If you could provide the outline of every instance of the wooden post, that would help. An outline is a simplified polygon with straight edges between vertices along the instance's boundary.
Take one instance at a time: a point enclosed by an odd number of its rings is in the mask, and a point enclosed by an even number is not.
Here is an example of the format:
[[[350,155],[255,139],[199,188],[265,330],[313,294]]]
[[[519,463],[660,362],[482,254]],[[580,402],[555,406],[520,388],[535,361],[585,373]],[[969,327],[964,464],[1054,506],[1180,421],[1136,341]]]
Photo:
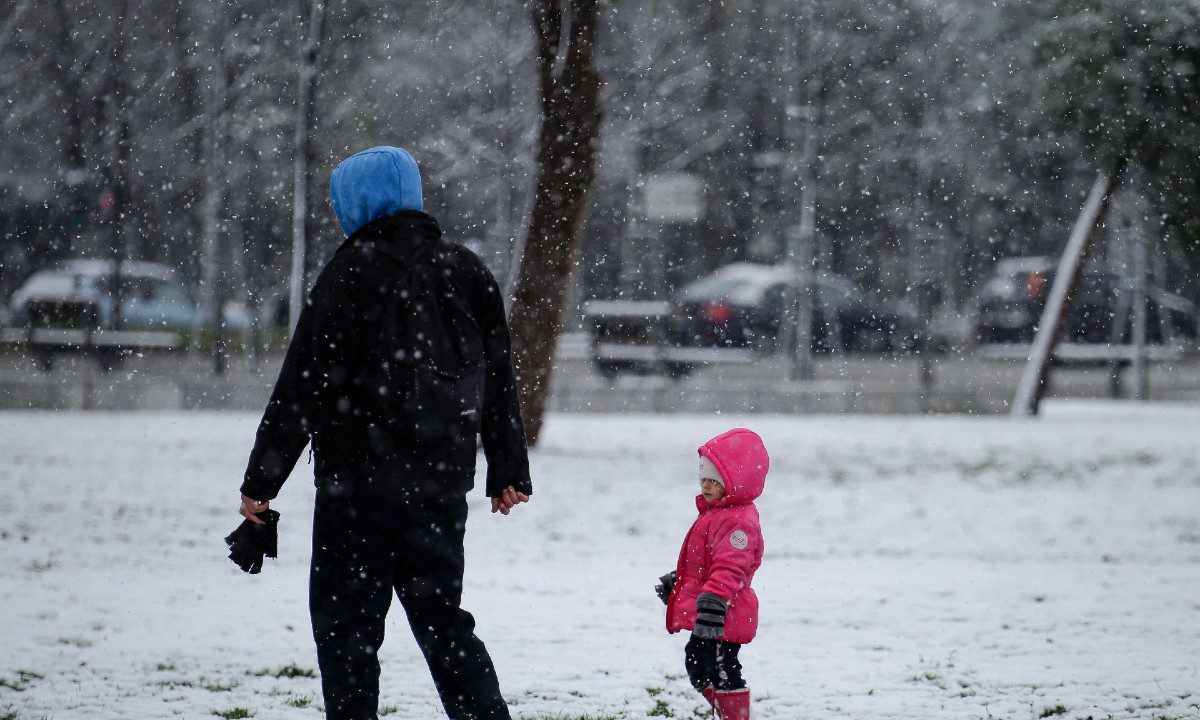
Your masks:
[[[1098,174],[1082,210],[1077,219],[1059,264],[1047,302],[1040,319],[1037,331],[1009,413],[1015,416],[1036,415],[1048,381],[1051,355],[1057,340],[1062,322],[1067,310],[1070,291],[1074,289],[1082,273],[1083,261],[1095,230],[1104,214],[1124,163],[1123,159],[1112,173],[1102,172]]]

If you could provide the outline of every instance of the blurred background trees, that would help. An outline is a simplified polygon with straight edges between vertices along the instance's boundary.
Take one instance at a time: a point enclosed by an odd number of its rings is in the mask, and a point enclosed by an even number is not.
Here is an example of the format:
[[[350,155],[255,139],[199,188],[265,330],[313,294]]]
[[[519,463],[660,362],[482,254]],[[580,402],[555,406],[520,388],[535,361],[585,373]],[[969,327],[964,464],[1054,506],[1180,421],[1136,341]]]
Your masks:
[[[1054,13],[1042,9],[1043,19],[1034,29],[1037,64],[1035,101],[1049,125],[1079,140],[1088,159],[1100,169],[1127,160],[1136,189],[1156,210],[1167,237],[1196,261],[1200,255],[1200,105],[1200,4],[1179,0],[1074,0],[1057,4]]]
[[[740,259],[779,262],[798,206],[799,178],[783,156],[798,132],[811,133],[816,261],[881,296],[901,298],[930,287],[941,304],[960,306],[996,258],[1058,249],[1099,157],[1123,142],[1154,179],[1141,186],[1174,237],[1195,248],[1196,142],[1196,5],[1186,0],[1144,2],[820,0],[799,4],[728,1],[611,0],[600,5],[596,64],[604,84],[596,179],[572,297],[657,297],[719,264]],[[167,262],[215,297],[240,299],[278,319],[290,263],[296,61],[307,3],[290,0],[46,0],[0,0],[0,294],[5,295],[33,269],[57,257],[114,255]],[[529,223],[540,115],[536,40],[527,3],[437,0],[421,3],[328,0],[314,89],[306,223],[308,271],[320,266],[341,239],[325,199],[328,174],[339,158],[375,143],[403,144],[415,153],[427,178],[426,202],[454,238],[472,245],[503,279]],[[659,173],[690,173],[704,184],[704,212],[699,224],[641,223],[643,180]]]

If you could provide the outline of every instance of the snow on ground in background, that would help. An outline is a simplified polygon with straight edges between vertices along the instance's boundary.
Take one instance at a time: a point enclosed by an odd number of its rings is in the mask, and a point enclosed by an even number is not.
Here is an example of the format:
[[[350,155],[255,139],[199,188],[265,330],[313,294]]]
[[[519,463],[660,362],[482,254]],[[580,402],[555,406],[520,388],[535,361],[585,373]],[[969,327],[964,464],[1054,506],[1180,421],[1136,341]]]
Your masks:
[[[487,515],[476,493],[468,534],[467,608],[473,609],[517,718],[693,717],[699,705],[683,677],[682,635],[667,636],[652,585],[672,564],[693,511],[695,445],[730,426],[746,425],[762,432],[774,462],[761,508],[768,553],[756,583],[763,604],[760,636],[741,654],[760,718],[1161,718],[1200,717],[1200,407],[1057,403],[1041,418],[888,417],[552,416],[534,461],[535,501],[508,518]],[[302,465],[273,505],[282,512],[280,558],[251,578],[225,559],[221,538],[237,524],[236,491],[257,419],[251,415],[11,413],[0,418],[0,717],[69,719],[200,717],[245,707],[256,719],[319,718],[321,702],[306,606],[312,470]],[[441,718],[433,689],[398,607],[393,608],[382,653],[384,718]]]

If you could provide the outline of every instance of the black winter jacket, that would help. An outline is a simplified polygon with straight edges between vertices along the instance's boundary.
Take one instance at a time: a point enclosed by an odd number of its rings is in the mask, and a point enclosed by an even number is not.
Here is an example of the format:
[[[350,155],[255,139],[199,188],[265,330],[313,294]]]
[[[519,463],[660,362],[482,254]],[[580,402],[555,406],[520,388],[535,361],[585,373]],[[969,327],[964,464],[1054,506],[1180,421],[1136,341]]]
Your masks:
[[[486,495],[497,497],[509,486],[527,494],[532,493],[526,445],[510,351],[510,343],[500,288],[481,260],[467,248],[440,240],[441,232],[434,218],[418,211],[401,211],[368,223],[345,241],[319,276],[302,311],[272,395],[259,426],[240,492],[261,502],[275,497],[311,438],[317,487],[338,494],[360,491],[425,495],[467,492],[474,484],[476,439],[423,450],[393,430],[404,418],[384,417],[372,363],[378,364],[392,318],[387,317],[390,298],[408,276],[408,268],[394,257],[411,257],[438,244],[438,266],[445,268],[448,280],[459,290],[483,336],[484,393],[479,425],[487,466]]]

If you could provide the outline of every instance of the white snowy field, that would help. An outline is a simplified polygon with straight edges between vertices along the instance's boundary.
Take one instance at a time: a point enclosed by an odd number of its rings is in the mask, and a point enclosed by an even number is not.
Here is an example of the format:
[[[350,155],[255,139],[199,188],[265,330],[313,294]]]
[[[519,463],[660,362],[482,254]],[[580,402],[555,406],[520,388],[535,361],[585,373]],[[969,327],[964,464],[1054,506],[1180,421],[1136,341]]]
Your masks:
[[[1197,718],[1200,710],[1200,407],[1059,403],[1038,420],[887,417],[553,416],[534,459],[535,500],[508,518],[486,514],[478,490],[468,531],[467,603],[495,661],[516,718],[698,718],[699,704],[683,676],[682,635],[667,636],[652,585],[670,568],[693,515],[695,446],[719,431],[742,424],[762,433],[774,462],[760,506],[768,552],[756,583],[763,604],[760,636],[741,653],[759,718]],[[221,538],[238,523],[236,491],[257,418],[251,415],[0,413],[0,718],[107,719],[189,717],[319,718],[321,702],[306,605],[312,487],[310,466],[301,465],[273,506],[282,512],[280,555],[258,576],[244,575],[226,559]],[[396,605],[383,651],[382,701],[387,718],[441,718],[431,682]]]

